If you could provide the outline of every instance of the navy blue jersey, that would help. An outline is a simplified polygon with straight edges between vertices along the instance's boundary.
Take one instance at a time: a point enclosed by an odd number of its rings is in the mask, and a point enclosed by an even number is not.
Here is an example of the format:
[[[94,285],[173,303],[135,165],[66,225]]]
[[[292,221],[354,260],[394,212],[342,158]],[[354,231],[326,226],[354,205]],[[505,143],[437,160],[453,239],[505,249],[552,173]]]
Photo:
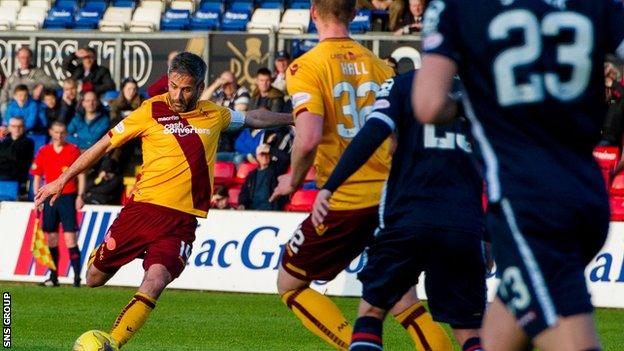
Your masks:
[[[479,169],[472,156],[469,122],[463,117],[448,125],[423,125],[413,118],[413,111],[410,101],[414,71],[386,80],[377,94],[377,99],[369,118],[376,118],[382,120],[396,133],[397,143],[387,184],[380,206],[382,213],[381,226],[428,225],[463,229],[480,232],[483,227],[483,214],[481,200],[483,182]]]
[[[486,174],[490,200],[494,202],[507,195],[530,199],[557,199],[575,201],[606,201],[606,192],[600,172],[592,157],[592,150],[599,138],[602,121],[605,115],[603,65],[606,52],[624,56],[624,13],[621,0],[473,0],[433,0],[426,11],[424,49],[428,53],[439,54],[456,61],[467,95],[464,100],[467,116],[473,121],[474,135],[478,140],[488,169]]]

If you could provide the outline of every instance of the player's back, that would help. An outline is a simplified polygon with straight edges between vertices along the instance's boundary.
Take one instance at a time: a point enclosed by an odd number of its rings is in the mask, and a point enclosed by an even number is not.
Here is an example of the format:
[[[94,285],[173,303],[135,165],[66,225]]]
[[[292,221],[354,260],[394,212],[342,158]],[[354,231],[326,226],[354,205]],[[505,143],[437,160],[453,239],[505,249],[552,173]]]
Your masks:
[[[599,171],[592,157],[592,149],[598,140],[604,112],[603,64],[606,51],[616,52],[624,34],[622,22],[618,23],[615,9],[622,7],[613,0],[590,1],[572,0],[478,0],[469,2],[457,0],[434,0],[427,11],[425,49],[428,53],[439,53],[457,60],[460,74],[465,85],[471,105],[467,112],[482,123],[484,133],[480,134],[485,160],[489,166],[488,181],[491,200],[510,195],[532,198],[597,199],[604,201],[605,193]]]
[[[375,101],[375,93],[380,87],[384,80],[394,75],[391,68],[367,49],[352,39],[325,39],[313,49],[292,63],[287,73],[287,88],[292,98],[295,117],[305,111],[323,116],[323,136],[317,151],[315,162],[318,186],[324,184],[346,147],[363,125]],[[332,209],[354,209],[375,206],[379,201],[383,182],[387,177],[390,163],[389,142],[386,142],[367,163],[338,189],[332,198]]]

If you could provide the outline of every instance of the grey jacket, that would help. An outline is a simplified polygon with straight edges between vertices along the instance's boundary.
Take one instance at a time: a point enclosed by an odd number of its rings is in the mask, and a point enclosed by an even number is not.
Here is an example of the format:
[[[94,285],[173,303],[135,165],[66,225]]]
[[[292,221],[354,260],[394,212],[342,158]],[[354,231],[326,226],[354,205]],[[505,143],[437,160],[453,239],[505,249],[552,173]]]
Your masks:
[[[18,85],[23,84],[27,86],[31,95],[35,86],[42,84],[44,88],[55,89],[59,88],[58,82],[53,78],[47,75],[41,68],[31,67],[28,73],[23,75],[21,74],[19,69],[14,70],[7,79],[0,93],[0,103],[5,104],[9,102],[13,96],[13,91]]]

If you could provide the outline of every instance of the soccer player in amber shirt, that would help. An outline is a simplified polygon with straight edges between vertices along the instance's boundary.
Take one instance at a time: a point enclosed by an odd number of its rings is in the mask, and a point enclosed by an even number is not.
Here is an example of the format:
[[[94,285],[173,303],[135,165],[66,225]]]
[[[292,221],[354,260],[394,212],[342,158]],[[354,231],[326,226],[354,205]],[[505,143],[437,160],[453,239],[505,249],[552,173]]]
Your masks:
[[[288,114],[280,114],[259,110],[243,113],[230,110],[207,101],[197,101],[204,88],[206,64],[199,56],[184,51],[175,57],[168,68],[169,82],[168,93],[151,98],[112,129],[55,181],[40,189],[35,198],[36,207],[51,195],[51,204],[57,199],[65,184],[111,150],[136,137],[142,138],[143,162],[133,199],[124,207],[106,235],[105,240],[91,255],[87,275],[87,286],[94,287],[103,285],[124,265],[136,258],[142,257],[145,276],[137,292],[115,321],[111,334],[119,346],[123,346],[144,323],[164,288],[183,271],[195,240],[196,217],[206,217],[210,203],[214,164],[219,134],[229,128],[264,128],[292,124],[292,117]]]
[[[370,51],[349,37],[348,26],[355,13],[355,0],[312,0],[311,15],[318,29],[320,43],[313,49],[293,62],[288,69],[286,78],[288,91],[292,98],[296,135],[291,158],[292,174],[281,176],[272,197],[291,194],[301,185],[309,168],[315,164],[318,185],[323,185],[353,137],[358,133],[375,101],[375,94],[381,87],[384,81],[393,75],[393,70]],[[386,140],[370,159],[351,177],[338,188],[332,197],[329,213],[322,224],[315,227],[310,216],[301,225],[287,244],[278,274],[278,291],[282,299],[309,330],[337,349],[347,349],[351,338],[352,327],[332,300],[308,287],[313,280],[332,280],[358,256],[371,241],[378,224],[378,207],[384,182],[388,176],[390,164],[390,141]],[[433,322],[430,314],[418,312],[423,310],[412,288],[391,311],[406,328],[417,344],[419,331],[441,338],[448,338],[440,326]]]

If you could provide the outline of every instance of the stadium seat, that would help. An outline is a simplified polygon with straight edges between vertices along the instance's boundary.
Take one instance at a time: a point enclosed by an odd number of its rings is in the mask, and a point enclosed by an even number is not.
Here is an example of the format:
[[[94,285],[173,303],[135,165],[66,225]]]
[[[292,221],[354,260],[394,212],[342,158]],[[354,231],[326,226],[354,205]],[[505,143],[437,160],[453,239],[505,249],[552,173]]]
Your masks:
[[[40,148],[47,144],[48,140],[48,135],[40,134],[27,134],[27,137],[33,141],[35,155],[35,157],[38,152]]]
[[[219,30],[221,11],[218,7],[213,6],[214,3],[204,3],[195,13],[191,20],[190,27],[191,30]]]
[[[617,147],[607,146],[597,146],[593,151],[593,155],[598,164],[600,168],[608,190],[609,190],[611,178],[610,177],[611,172],[617,164],[619,157],[619,150]]]
[[[225,13],[221,22],[221,30],[226,31],[244,31],[250,18],[251,14],[251,10],[247,11],[240,11],[229,9]]]
[[[239,195],[241,191],[241,187],[233,187],[229,189],[228,188],[229,201],[230,205],[235,208],[238,207],[239,203],[238,198],[239,200]]]
[[[317,194],[319,190],[297,190],[293,195],[290,201],[286,206],[285,210],[295,212],[307,212],[311,211]]]
[[[214,167],[214,185],[222,185],[226,186],[233,183],[235,175],[236,169],[235,164],[232,162],[220,161],[216,161]]]
[[[172,30],[176,31],[181,30],[185,30],[189,28],[190,22],[190,11],[184,10],[168,9],[165,13],[160,26],[161,30],[169,31]]]
[[[133,8],[129,7],[120,7],[110,6],[105,12],[102,19],[99,23],[99,27],[101,31],[106,32],[120,32],[125,31],[128,27],[131,21],[132,17]]]
[[[186,10],[190,12],[188,13],[193,13],[195,10],[195,2],[190,0],[173,0],[171,3],[170,7],[171,9],[180,10]]]
[[[151,32],[158,31],[160,27],[161,16],[161,12],[160,8],[152,7],[142,7],[137,8],[133,15],[132,19],[130,23],[130,32]]]
[[[0,8],[13,8],[17,10],[18,13],[19,11],[23,5],[23,1],[21,0],[0,0]]]
[[[206,11],[211,11],[218,12],[220,16],[223,13],[224,9],[224,2],[223,2],[219,0],[205,0],[200,2],[199,9]]]
[[[19,194],[19,185],[17,181],[0,181],[0,201],[14,201],[18,200]]]
[[[242,184],[246,181],[245,180],[249,174],[250,173],[258,167],[258,165],[254,163],[246,162],[244,162],[239,164],[237,171],[236,176],[234,180],[236,184]]]
[[[611,219],[613,221],[624,221],[624,197],[622,196],[612,196],[610,197]]]
[[[61,29],[72,28],[74,25],[74,15],[73,11],[67,8],[62,8],[54,7],[49,11],[47,16],[44,22],[43,27],[49,29]]]
[[[19,9],[16,7],[0,7],[0,31],[6,31],[11,30],[14,26],[17,19]]]
[[[357,11],[356,15],[351,23],[350,22],[349,28],[350,32],[355,33],[363,33],[371,30],[371,10],[366,9],[362,9]]]
[[[258,2],[258,8],[269,9],[278,9],[283,10],[284,8],[284,2],[281,0],[266,0],[262,1],[262,0]]]
[[[306,33],[308,29],[310,21],[310,9],[287,9],[284,14],[281,21],[279,28],[279,32],[282,34],[292,34],[296,35]]]
[[[281,9],[270,9],[260,8],[256,9],[250,21],[247,25],[247,30],[251,33],[271,33],[276,32],[279,27],[280,21]]]
[[[310,5],[310,1],[308,0],[292,0],[288,6],[288,8],[293,9],[307,9],[309,10],[311,6]]]
[[[105,2],[97,1],[93,1],[91,2],[86,2],[83,8],[79,9],[75,17],[74,24],[74,29],[94,29],[98,28],[99,23],[102,18],[104,11],[107,6]]]
[[[155,8],[159,9],[162,14],[165,10],[166,3],[165,1],[157,0],[142,0],[139,7],[150,8]]]
[[[50,0],[28,0],[27,5],[28,7],[33,8],[41,8],[45,9],[46,12],[52,7],[51,4]]]
[[[32,7],[26,6],[21,8],[16,21],[14,29],[20,31],[35,31],[41,28],[45,19],[47,15],[47,10],[42,7]]]
[[[619,174],[614,177],[614,178],[611,184],[610,190],[610,194],[616,196],[624,196],[624,174]]]
[[[134,0],[114,0],[112,4],[112,7],[125,8],[130,8],[135,9],[133,8],[137,5],[136,4]]]

